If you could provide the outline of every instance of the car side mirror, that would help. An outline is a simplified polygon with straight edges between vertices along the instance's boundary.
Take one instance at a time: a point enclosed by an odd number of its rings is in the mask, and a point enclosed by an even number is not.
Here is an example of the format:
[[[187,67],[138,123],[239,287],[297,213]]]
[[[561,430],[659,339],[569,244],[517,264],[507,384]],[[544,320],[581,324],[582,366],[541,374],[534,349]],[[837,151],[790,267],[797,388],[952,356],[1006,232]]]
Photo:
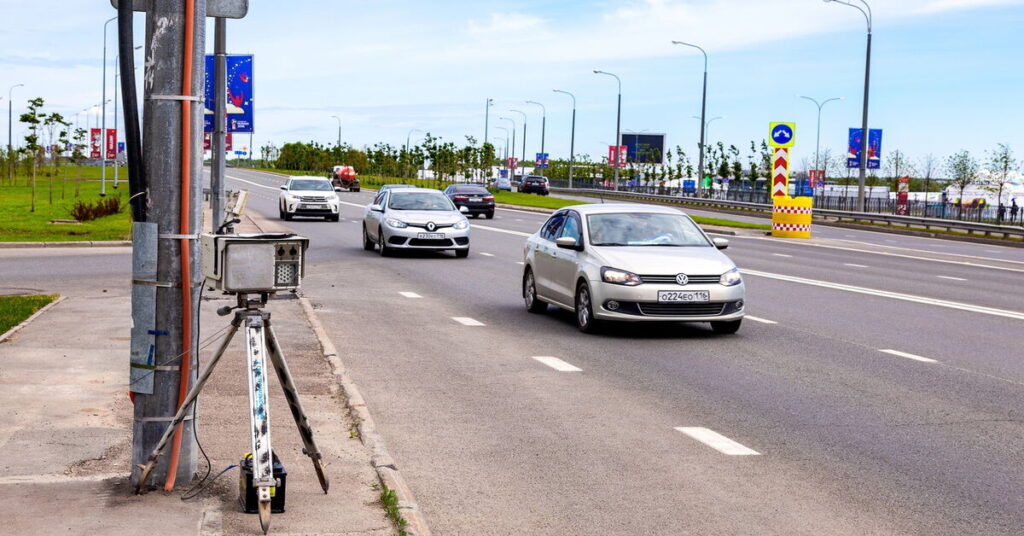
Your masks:
[[[714,238],[712,241],[714,245],[717,249],[722,250],[727,249],[729,245],[729,240],[722,238]]]
[[[464,214],[468,214],[470,212],[468,206],[467,208],[464,204],[463,206],[460,206],[459,209],[460,213]]]
[[[280,188],[282,190],[287,190],[287,186],[285,185],[281,185]]]
[[[337,192],[342,192],[342,188],[338,187],[334,187],[334,191]]]
[[[567,237],[560,237],[556,239],[555,243],[557,247],[565,249],[582,250],[582,246],[580,246],[575,238],[565,236]]]
[[[383,208],[381,205],[377,204],[373,204],[369,207],[371,211],[379,212],[383,212]]]

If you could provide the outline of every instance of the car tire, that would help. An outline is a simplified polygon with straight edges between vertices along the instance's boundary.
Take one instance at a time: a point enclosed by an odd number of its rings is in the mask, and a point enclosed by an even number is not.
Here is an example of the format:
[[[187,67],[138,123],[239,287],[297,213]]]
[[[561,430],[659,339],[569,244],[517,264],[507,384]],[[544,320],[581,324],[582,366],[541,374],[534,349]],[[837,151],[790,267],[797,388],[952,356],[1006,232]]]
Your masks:
[[[585,282],[581,282],[577,288],[575,299],[575,314],[578,329],[584,333],[592,334],[599,332],[599,321],[594,318],[593,311],[592,296],[590,292],[589,287]]]
[[[740,328],[742,323],[742,319],[731,321],[718,321],[710,323],[714,333],[721,334],[736,334]]]
[[[486,218],[489,219],[493,219],[494,217],[494,213],[493,211],[491,212],[486,213]]]
[[[285,218],[285,214],[284,210],[280,207],[279,208],[279,219],[284,220]]]
[[[339,215],[335,215],[329,216],[325,219],[328,221],[335,222],[339,222],[340,220],[340,213]]]
[[[360,188],[356,188],[349,190],[352,192],[360,192]]]
[[[528,312],[536,314],[545,313],[548,305],[537,297],[535,279],[532,270],[527,268],[524,274],[523,281],[523,296],[525,305]]]
[[[378,242],[379,252],[380,256],[384,257],[388,257],[392,255],[391,249],[387,246],[382,229],[378,229]]]
[[[469,254],[469,249],[467,248],[468,249],[463,249],[455,250],[455,257],[458,258],[467,258]]]
[[[376,245],[375,243],[369,236],[366,229],[365,224],[362,226],[363,246],[364,251],[373,251]]]
[[[284,212],[283,216],[283,220],[286,221],[292,221],[293,219],[293,215],[287,212]]]

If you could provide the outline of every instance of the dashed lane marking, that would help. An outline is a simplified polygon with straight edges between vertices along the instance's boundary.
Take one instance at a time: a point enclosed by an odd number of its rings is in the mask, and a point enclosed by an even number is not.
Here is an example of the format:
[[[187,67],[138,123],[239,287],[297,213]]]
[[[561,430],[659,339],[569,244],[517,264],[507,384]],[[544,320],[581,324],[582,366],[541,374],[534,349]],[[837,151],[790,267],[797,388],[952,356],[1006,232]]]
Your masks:
[[[890,349],[881,349],[880,352],[881,352],[901,357],[921,362],[928,363],[935,363],[939,362],[936,360],[896,350]]]
[[[463,325],[468,326],[474,327],[479,326],[484,326],[484,324],[472,318],[466,317],[452,317],[453,320]]]
[[[859,268],[869,268],[869,266],[860,264],[850,263],[844,263],[845,266]]]
[[[714,431],[703,427],[676,427],[675,429],[704,444],[724,454],[734,456],[754,456],[761,454]]]
[[[531,233],[528,233],[510,230],[476,224],[472,224],[472,228],[503,233],[509,234],[517,236],[528,237],[532,235]]]
[[[792,255],[776,253],[771,254],[774,256],[787,258],[791,258],[793,257]]]
[[[399,292],[399,294],[407,298],[411,298],[415,299],[418,298],[422,298],[422,296],[414,292],[402,291],[403,292]]]
[[[485,252],[481,252],[480,255],[488,257],[493,257],[496,255],[489,253]]]
[[[582,372],[582,369],[574,366],[558,358],[550,356],[533,356],[533,359],[538,361],[560,372]]]
[[[778,322],[762,318],[749,315],[745,315],[744,318],[755,322],[772,325],[778,324]]]
[[[950,276],[946,276],[938,275],[937,278],[955,281],[967,281],[967,279],[963,278],[956,277]]]

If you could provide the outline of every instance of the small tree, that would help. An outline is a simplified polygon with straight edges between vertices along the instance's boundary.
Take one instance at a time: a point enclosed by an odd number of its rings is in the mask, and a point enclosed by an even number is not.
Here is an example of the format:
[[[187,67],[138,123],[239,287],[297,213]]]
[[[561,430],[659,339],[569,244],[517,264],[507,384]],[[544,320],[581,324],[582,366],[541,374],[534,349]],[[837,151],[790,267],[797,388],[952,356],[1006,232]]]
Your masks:
[[[991,174],[992,181],[986,187],[987,190],[997,194],[997,205],[1003,205],[1003,191],[1008,181],[1010,173],[1017,165],[1017,162],[1010,147],[1006,144],[1000,143],[995,150],[991,151],[989,155],[988,170]]]
[[[962,216],[963,194],[964,190],[977,180],[979,167],[977,161],[965,150],[948,157],[946,163],[946,170],[950,177],[950,184],[958,189],[959,193],[958,213],[958,217]]]
[[[81,171],[81,162],[85,159],[85,155],[82,149],[85,145],[86,133],[86,129],[78,128],[74,130],[72,141],[72,147],[71,160],[76,164],[76,180],[75,197],[80,197]]]
[[[925,181],[926,199],[928,194],[930,191],[930,183],[933,176],[937,171],[939,166],[939,160],[932,154],[930,153],[923,157],[920,162],[920,171]]]
[[[35,212],[36,208],[36,172],[40,157],[39,132],[40,125],[46,117],[41,111],[44,104],[44,99],[38,97],[28,101],[28,112],[21,114],[19,121],[28,125],[29,134],[25,136],[26,145],[25,150],[28,154],[31,160],[31,205],[30,212]]]

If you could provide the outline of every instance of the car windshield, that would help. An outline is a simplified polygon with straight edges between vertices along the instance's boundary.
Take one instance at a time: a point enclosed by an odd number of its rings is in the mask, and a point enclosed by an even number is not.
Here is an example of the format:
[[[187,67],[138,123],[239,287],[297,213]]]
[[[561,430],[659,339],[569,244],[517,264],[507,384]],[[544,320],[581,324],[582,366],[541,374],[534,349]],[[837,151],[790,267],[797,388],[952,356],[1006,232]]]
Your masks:
[[[431,192],[397,191],[391,195],[388,207],[395,210],[449,211],[456,210],[450,200],[444,195],[439,192]]]
[[[332,191],[333,189],[332,185],[327,180],[311,179],[306,180],[293,180],[290,185],[289,190],[311,191]]]
[[[482,187],[472,186],[470,187],[457,187],[453,189],[453,193],[460,194],[487,195],[490,193]]]
[[[588,215],[589,236],[591,244],[595,246],[663,246],[667,247],[712,246],[692,220],[680,214],[644,213],[611,213]]]

